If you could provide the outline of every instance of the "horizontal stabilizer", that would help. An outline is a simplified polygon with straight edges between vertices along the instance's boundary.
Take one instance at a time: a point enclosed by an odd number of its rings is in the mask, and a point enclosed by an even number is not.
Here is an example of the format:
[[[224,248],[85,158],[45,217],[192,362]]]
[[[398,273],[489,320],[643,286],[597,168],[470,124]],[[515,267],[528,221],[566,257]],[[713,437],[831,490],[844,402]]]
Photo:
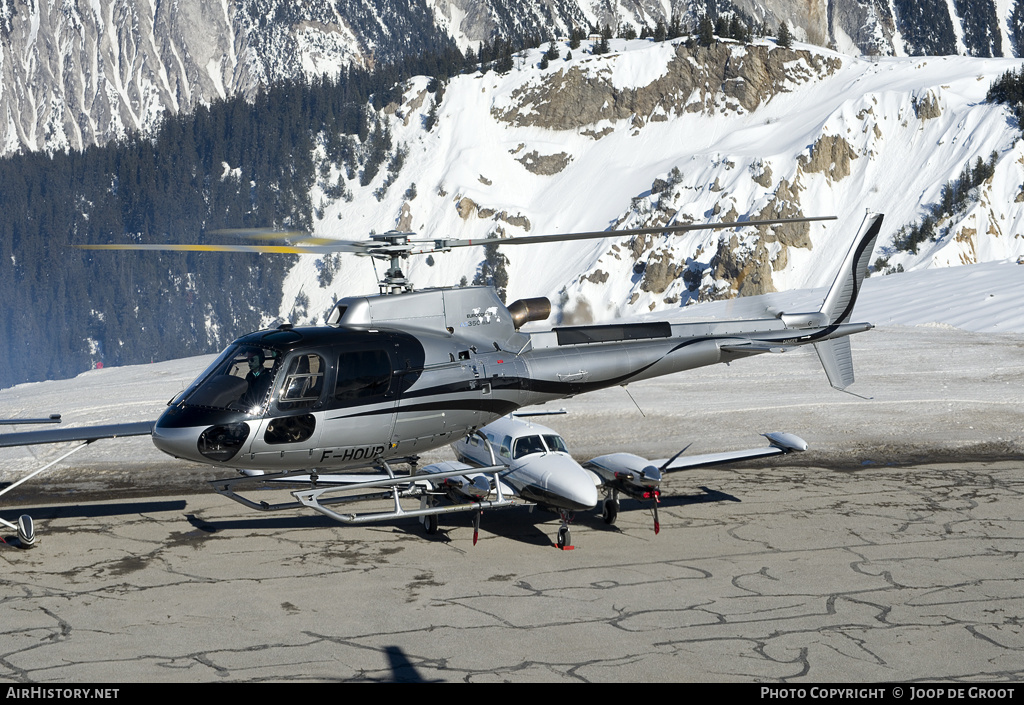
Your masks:
[[[782,353],[797,349],[800,346],[794,345],[785,345],[764,341],[751,340],[747,341],[721,345],[720,349],[725,352],[751,355],[765,353]]]

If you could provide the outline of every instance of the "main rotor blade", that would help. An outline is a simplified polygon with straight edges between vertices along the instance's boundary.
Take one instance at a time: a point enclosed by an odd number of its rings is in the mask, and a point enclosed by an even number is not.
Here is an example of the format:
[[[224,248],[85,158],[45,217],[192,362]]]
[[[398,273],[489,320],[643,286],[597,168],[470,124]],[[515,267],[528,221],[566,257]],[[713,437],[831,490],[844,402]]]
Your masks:
[[[434,239],[435,244],[447,247],[455,247],[483,245],[494,243],[505,245],[537,244],[541,243],[630,236],[644,234],[674,233],[701,230],[729,229],[739,227],[751,227],[832,220],[836,220],[838,216],[815,216],[800,218],[757,220],[713,223],[698,223],[618,230],[610,230],[535,236],[522,236],[507,238],[487,238],[467,240],[454,240]]]
[[[188,252],[221,252],[287,254],[326,254],[338,252],[351,252],[357,254],[373,254],[377,243],[364,243],[348,241],[331,241],[331,245],[241,245],[219,244],[108,244],[74,245],[77,249],[94,250],[122,250]]]
[[[292,235],[303,235],[295,244],[278,245],[268,244],[140,244],[136,243],[75,245],[78,249],[190,252],[222,252],[288,254],[320,254],[345,253],[382,258],[442,252],[458,247],[482,246],[490,244],[509,245],[521,245],[630,236],[646,234],[677,233],[699,230],[714,230],[836,220],[836,216],[809,217],[710,223],[697,223],[617,230],[609,230],[507,238],[487,237],[476,239],[450,239],[446,238],[414,239],[408,238],[409,233],[383,233],[370,240],[338,240],[314,236],[299,231],[275,231],[268,229],[242,229],[220,230],[213,232],[257,239],[284,239]]]

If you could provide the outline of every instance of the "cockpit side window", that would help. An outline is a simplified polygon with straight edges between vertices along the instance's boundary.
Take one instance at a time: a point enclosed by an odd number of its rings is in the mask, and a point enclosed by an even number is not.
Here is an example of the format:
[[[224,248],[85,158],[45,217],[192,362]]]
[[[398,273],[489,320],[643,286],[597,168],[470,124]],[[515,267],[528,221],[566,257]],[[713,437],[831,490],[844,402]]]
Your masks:
[[[511,453],[510,449],[512,445],[512,440],[511,436],[505,436],[501,443],[499,450],[499,456],[507,459],[511,458]]]
[[[568,449],[563,439],[557,435],[549,434],[551,435],[544,435],[543,439],[547,447],[550,452],[560,452],[569,453]]]
[[[322,357],[314,353],[303,353],[294,357],[287,363],[287,367],[283,376],[277,399],[277,405],[282,410],[289,410],[307,408],[314,405],[320,398],[323,388],[325,365]]]
[[[334,394],[336,400],[344,402],[375,397],[381,397],[387,394],[391,385],[392,368],[390,360],[384,349],[370,349],[368,350],[346,351],[340,353],[337,378]]]

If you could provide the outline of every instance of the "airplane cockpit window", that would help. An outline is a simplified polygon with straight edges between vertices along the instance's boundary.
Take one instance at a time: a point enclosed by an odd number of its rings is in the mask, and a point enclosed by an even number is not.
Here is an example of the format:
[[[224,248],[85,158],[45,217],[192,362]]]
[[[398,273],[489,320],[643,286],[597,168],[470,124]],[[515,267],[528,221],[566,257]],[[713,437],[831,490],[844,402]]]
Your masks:
[[[511,452],[512,440],[511,436],[505,436],[500,445],[499,452],[500,457],[508,459],[511,458]]]
[[[334,396],[337,401],[348,401],[386,395],[390,387],[392,369],[389,357],[383,349],[370,350],[348,351],[340,353],[337,379]]]
[[[569,453],[567,446],[562,438],[557,435],[544,435],[543,439],[547,447],[550,452],[560,452]]]
[[[172,403],[184,402],[189,405],[247,412],[254,415],[262,412],[270,391],[280,357],[278,351],[260,346],[244,345],[233,345],[227,349],[207,371],[193,390],[180,395]]]
[[[538,453],[544,453],[546,450],[540,436],[528,436],[517,438],[514,443],[512,459],[518,459],[527,455]]]
[[[323,388],[325,367],[323,359],[319,355],[312,353],[303,353],[292,358],[287,364],[277,399],[277,406],[282,410],[289,410],[309,407],[315,404],[320,398]]]

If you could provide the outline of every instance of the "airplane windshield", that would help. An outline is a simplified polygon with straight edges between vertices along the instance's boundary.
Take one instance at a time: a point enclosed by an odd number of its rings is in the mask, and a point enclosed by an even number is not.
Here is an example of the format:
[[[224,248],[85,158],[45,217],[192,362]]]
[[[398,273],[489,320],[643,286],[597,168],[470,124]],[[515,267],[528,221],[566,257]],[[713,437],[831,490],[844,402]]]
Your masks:
[[[188,405],[227,410],[242,411],[255,415],[260,414],[265,407],[280,358],[279,351],[259,346],[245,345],[232,345],[206,371],[199,382],[174,400],[172,404],[183,402]]]
[[[546,450],[541,440],[541,436],[527,436],[515,439],[513,450],[513,459],[517,459],[535,453],[544,453]]]
[[[569,453],[568,449],[563,439],[557,435],[544,435],[543,439],[549,451],[554,452],[560,452]]]

